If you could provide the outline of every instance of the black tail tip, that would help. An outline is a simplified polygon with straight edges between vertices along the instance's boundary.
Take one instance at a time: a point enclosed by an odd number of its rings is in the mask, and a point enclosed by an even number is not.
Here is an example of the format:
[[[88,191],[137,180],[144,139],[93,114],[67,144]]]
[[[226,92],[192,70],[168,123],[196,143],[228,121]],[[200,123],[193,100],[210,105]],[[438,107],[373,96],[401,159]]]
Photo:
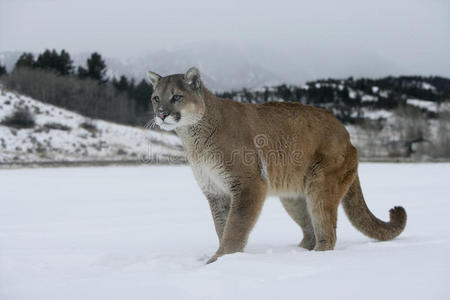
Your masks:
[[[389,210],[390,215],[390,219],[393,220],[406,220],[407,215],[405,210],[404,208],[400,206],[397,206]]]

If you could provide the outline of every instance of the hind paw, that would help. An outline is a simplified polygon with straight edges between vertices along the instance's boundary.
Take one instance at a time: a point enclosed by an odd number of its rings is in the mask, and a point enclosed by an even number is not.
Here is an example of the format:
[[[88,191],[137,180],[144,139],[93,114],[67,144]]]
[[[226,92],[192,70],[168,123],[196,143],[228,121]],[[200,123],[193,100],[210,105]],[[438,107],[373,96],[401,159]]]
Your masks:
[[[304,237],[300,243],[299,246],[308,250],[312,250],[315,246],[315,239],[314,237],[310,238],[306,238]]]

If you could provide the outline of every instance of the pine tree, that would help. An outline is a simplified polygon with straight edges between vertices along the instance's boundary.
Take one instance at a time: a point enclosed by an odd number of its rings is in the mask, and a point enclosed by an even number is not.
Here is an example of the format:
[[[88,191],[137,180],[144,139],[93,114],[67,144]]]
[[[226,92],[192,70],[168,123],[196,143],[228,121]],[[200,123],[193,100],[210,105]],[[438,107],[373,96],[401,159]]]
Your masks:
[[[88,72],[84,67],[80,66],[79,65],[77,71],[77,75],[80,79],[84,79],[88,77]]]
[[[141,111],[148,111],[150,103],[150,98],[153,91],[153,87],[144,80],[141,80],[134,90],[134,98],[136,102],[136,108],[140,110]]]
[[[135,80],[136,79],[132,78],[128,81],[128,95],[130,98],[134,98],[135,90],[136,86],[135,84]]]
[[[7,75],[7,70],[5,66],[0,64],[0,76]]]
[[[118,81],[115,77],[112,82],[112,83],[115,88],[119,91],[128,91],[130,87],[129,84],[129,82],[126,76],[122,75],[121,75]]]
[[[91,57],[87,59],[87,76],[91,78],[99,81],[103,83],[107,82],[106,74],[106,70],[107,70],[105,62],[102,58],[101,55],[96,52],[92,53]]]
[[[58,65],[58,69],[61,75],[68,75],[73,74],[74,68],[73,64],[73,60],[71,59],[70,54],[63,49],[64,50],[61,50],[59,57]]]
[[[51,51],[47,49],[46,49],[43,53],[39,55],[36,61],[35,66],[37,68],[45,70],[54,70],[56,66],[56,60],[57,55],[56,50]]]
[[[34,68],[35,66],[35,61],[34,57],[32,53],[23,53],[19,58],[16,63],[15,66],[15,68],[24,68],[22,67],[29,68]]]
[[[112,86],[116,88],[118,91],[118,81],[116,77],[114,76],[111,81]]]
[[[61,75],[67,75],[72,74],[74,68],[73,66],[73,62],[70,57],[70,56],[65,50],[61,50],[59,55],[55,49],[51,51],[47,49],[43,53],[39,55],[37,60],[35,64],[35,67],[40,69],[53,71]]]

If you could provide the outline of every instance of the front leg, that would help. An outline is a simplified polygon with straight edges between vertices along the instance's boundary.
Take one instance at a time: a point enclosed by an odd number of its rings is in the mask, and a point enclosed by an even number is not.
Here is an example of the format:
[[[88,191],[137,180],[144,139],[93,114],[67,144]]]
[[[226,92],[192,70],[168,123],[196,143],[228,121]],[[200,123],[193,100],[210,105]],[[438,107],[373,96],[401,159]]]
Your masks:
[[[205,195],[208,200],[213,218],[216,232],[220,243],[223,234],[230,208],[231,197],[226,194],[219,194],[215,193],[205,192]]]
[[[239,191],[234,193],[232,197],[230,210],[219,247],[216,253],[207,263],[214,262],[219,257],[225,254],[243,251],[248,239],[250,233],[259,215],[266,196],[267,186],[263,181],[258,181],[260,182],[250,184]]]

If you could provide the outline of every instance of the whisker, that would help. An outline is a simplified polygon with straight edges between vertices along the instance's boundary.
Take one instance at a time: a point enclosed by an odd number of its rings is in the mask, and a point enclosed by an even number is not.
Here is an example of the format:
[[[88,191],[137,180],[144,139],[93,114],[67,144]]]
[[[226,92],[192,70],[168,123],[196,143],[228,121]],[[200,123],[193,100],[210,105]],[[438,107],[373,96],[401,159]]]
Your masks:
[[[144,129],[152,129],[156,127],[157,125],[155,119],[152,119],[150,120],[145,124]]]
[[[153,120],[155,119],[152,119],[150,120],[146,123],[144,127],[145,129],[149,129],[153,127],[155,121]]]

